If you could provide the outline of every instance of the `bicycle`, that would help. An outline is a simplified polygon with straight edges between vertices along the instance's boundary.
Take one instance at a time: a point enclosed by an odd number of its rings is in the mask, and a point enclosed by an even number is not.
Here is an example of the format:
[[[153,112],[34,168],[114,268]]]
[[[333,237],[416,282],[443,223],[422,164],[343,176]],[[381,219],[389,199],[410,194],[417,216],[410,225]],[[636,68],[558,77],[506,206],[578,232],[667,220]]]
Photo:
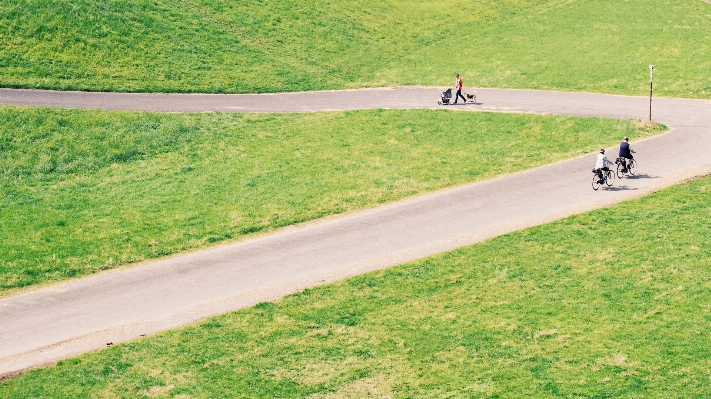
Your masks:
[[[627,163],[625,158],[618,157],[615,162],[617,164],[616,173],[618,178],[623,178],[625,174],[633,175],[636,173],[637,163],[635,159],[630,159]]]
[[[606,184],[609,188],[613,185],[615,177],[615,173],[611,170],[606,171],[599,169],[593,169],[592,187],[596,192],[602,184]]]

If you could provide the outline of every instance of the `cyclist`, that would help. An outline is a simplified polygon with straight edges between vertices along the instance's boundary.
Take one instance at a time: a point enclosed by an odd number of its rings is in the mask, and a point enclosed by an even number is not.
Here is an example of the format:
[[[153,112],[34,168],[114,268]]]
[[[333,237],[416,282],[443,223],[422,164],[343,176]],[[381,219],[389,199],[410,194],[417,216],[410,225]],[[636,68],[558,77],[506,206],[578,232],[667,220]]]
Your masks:
[[[606,156],[605,153],[605,149],[601,149],[599,155],[598,153],[595,169],[595,171],[601,181],[603,178],[603,171],[606,172],[610,170],[608,166],[612,164]]]
[[[632,153],[637,153],[631,149],[628,142],[630,138],[624,137],[623,141],[620,143],[619,154],[620,159],[622,163],[623,168],[623,172],[626,172],[628,163],[629,160],[633,159]]]

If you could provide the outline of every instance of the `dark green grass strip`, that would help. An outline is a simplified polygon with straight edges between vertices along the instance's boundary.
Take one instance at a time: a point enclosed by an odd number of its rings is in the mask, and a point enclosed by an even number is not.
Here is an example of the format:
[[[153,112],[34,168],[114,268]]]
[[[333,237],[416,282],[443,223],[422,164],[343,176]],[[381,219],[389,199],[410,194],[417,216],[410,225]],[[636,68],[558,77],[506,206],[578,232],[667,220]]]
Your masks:
[[[415,111],[368,111],[301,114],[173,114],[0,108],[0,295],[23,287],[80,276],[122,265],[197,248],[304,221],[363,208],[433,190],[513,172],[575,156],[618,141],[624,135],[637,138],[661,132],[663,128],[641,129],[632,121],[421,110]]]
[[[560,1],[556,0],[483,0],[464,2],[445,2],[434,0],[348,0],[306,2],[299,0],[249,0],[234,2],[215,0],[180,1],[174,0],[111,0],[98,2],[86,0],[4,0],[0,5],[0,87],[12,87],[107,91],[240,93],[297,91],[372,86],[453,84],[453,71],[461,73],[466,86],[533,88],[644,95],[648,93],[648,64],[656,64],[656,92],[663,96],[706,98],[711,97],[711,5],[701,0]]]
[[[410,398],[704,398],[710,389],[711,348],[708,344],[711,324],[711,206],[708,201],[711,179],[707,178],[670,188],[640,199],[502,236],[478,244],[415,262],[301,292],[274,303],[263,303],[254,307],[66,361],[0,383],[0,396],[10,398],[155,397],[324,398],[375,397]]]

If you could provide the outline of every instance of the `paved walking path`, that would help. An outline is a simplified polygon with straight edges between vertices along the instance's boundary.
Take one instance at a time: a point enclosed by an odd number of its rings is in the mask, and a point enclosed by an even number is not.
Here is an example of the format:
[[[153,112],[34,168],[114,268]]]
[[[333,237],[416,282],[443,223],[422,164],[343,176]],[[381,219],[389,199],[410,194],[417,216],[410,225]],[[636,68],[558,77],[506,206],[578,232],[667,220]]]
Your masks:
[[[594,154],[479,183],[453,188],[372,209],[289,228],[250,240],[68,282],[0,300],[0,376],[127,340],[288,294],[299,289],[390,266],[526,227],[629,199],[694,176],[711,173],[711,101],[655,98],[653,118],[673,128],[670,133],[633,144],[639,161],[638,176],[616,181],[614,187],[594,192],[590,185]],[[283,112],[373,108],[434,108],[442,88],[402,88],[261,95],[183,95],[74,93],[0,89],[0,104],[59,107],[175,111],[278,111]],[[514,90],[478,89],[480,104],[451,106],[447,109],[537,113],[646,119],[648,115],[648,98],[591,94]]]

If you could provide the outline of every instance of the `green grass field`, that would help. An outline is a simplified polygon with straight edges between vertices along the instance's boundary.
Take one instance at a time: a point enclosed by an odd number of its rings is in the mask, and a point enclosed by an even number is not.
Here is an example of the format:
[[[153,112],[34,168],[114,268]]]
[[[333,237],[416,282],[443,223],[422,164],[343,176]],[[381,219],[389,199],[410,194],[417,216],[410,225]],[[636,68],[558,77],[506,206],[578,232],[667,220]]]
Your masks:
[[[184,398],[527,398],[705,398],[711,390],[709,333],[711,325],[711,206],[708,200],[711,178],[669,188],[646,197],[511,234],[415,262],[301,292],[278,301],[207,319],[200,323],[60,362],[58,366],[34,370],[0,384],[0,396],[7,398],[161,397]]]
[[[212,0],[181,1],[171,0],[114,0],[99,2],[84,0],[5,0],[0,6],[0,86],[103,91],[243,93],[293,91],[401,85],[452,85],[452,71],[460,72],[466,85],[486,87],[508,87],[644,95],[648,94],[648,64],[656,64],[657,93],[663,96],[711,98],[711,4],[701,0],[562,1],[558,0],[483,0],[472,2],[445,2],[430,0],[342,1],[254,0],[235,2]]]
[[[40,109],[0,107],[0,296],[24,287],[71,278],[135,262],[199,248],[288,225],[363,208],[425,192],[523,170],[592,151],[615,142],[625,135],[638,138],[661,132],[664,127],[642,128],[635,122],[604,119],[421,110],[383,110],[297,114],[223,114],[217,113],[173,114]]]
[[[711,390],[711,290],[711,207],[708,202],[711,178],[673,187],[640,199],[502,236],[475,245],[322,287],[72,359],[0,382],[1,398],[201,397],[280,398],[706,398]],[[294,114],[165,114],[0,107],[0,297],[41,285],[263,233],[286,225],[369,207],[421,193],[535,167],[611,145],[627,134],[635,140],[663,132],[664,126],[644,127],[633,121],[531,115],[388,110]],[[410,85],[451,85],[456,70],[469,86],[542,89],[638,95],[648,94],[648,64],[655,64],[655,95],[711,99],[711,4],[701,0],[480,0],[472,2],[411,1],[137,0],[5,0],[0,5],[0,87],[137,92],[251,93]]]

